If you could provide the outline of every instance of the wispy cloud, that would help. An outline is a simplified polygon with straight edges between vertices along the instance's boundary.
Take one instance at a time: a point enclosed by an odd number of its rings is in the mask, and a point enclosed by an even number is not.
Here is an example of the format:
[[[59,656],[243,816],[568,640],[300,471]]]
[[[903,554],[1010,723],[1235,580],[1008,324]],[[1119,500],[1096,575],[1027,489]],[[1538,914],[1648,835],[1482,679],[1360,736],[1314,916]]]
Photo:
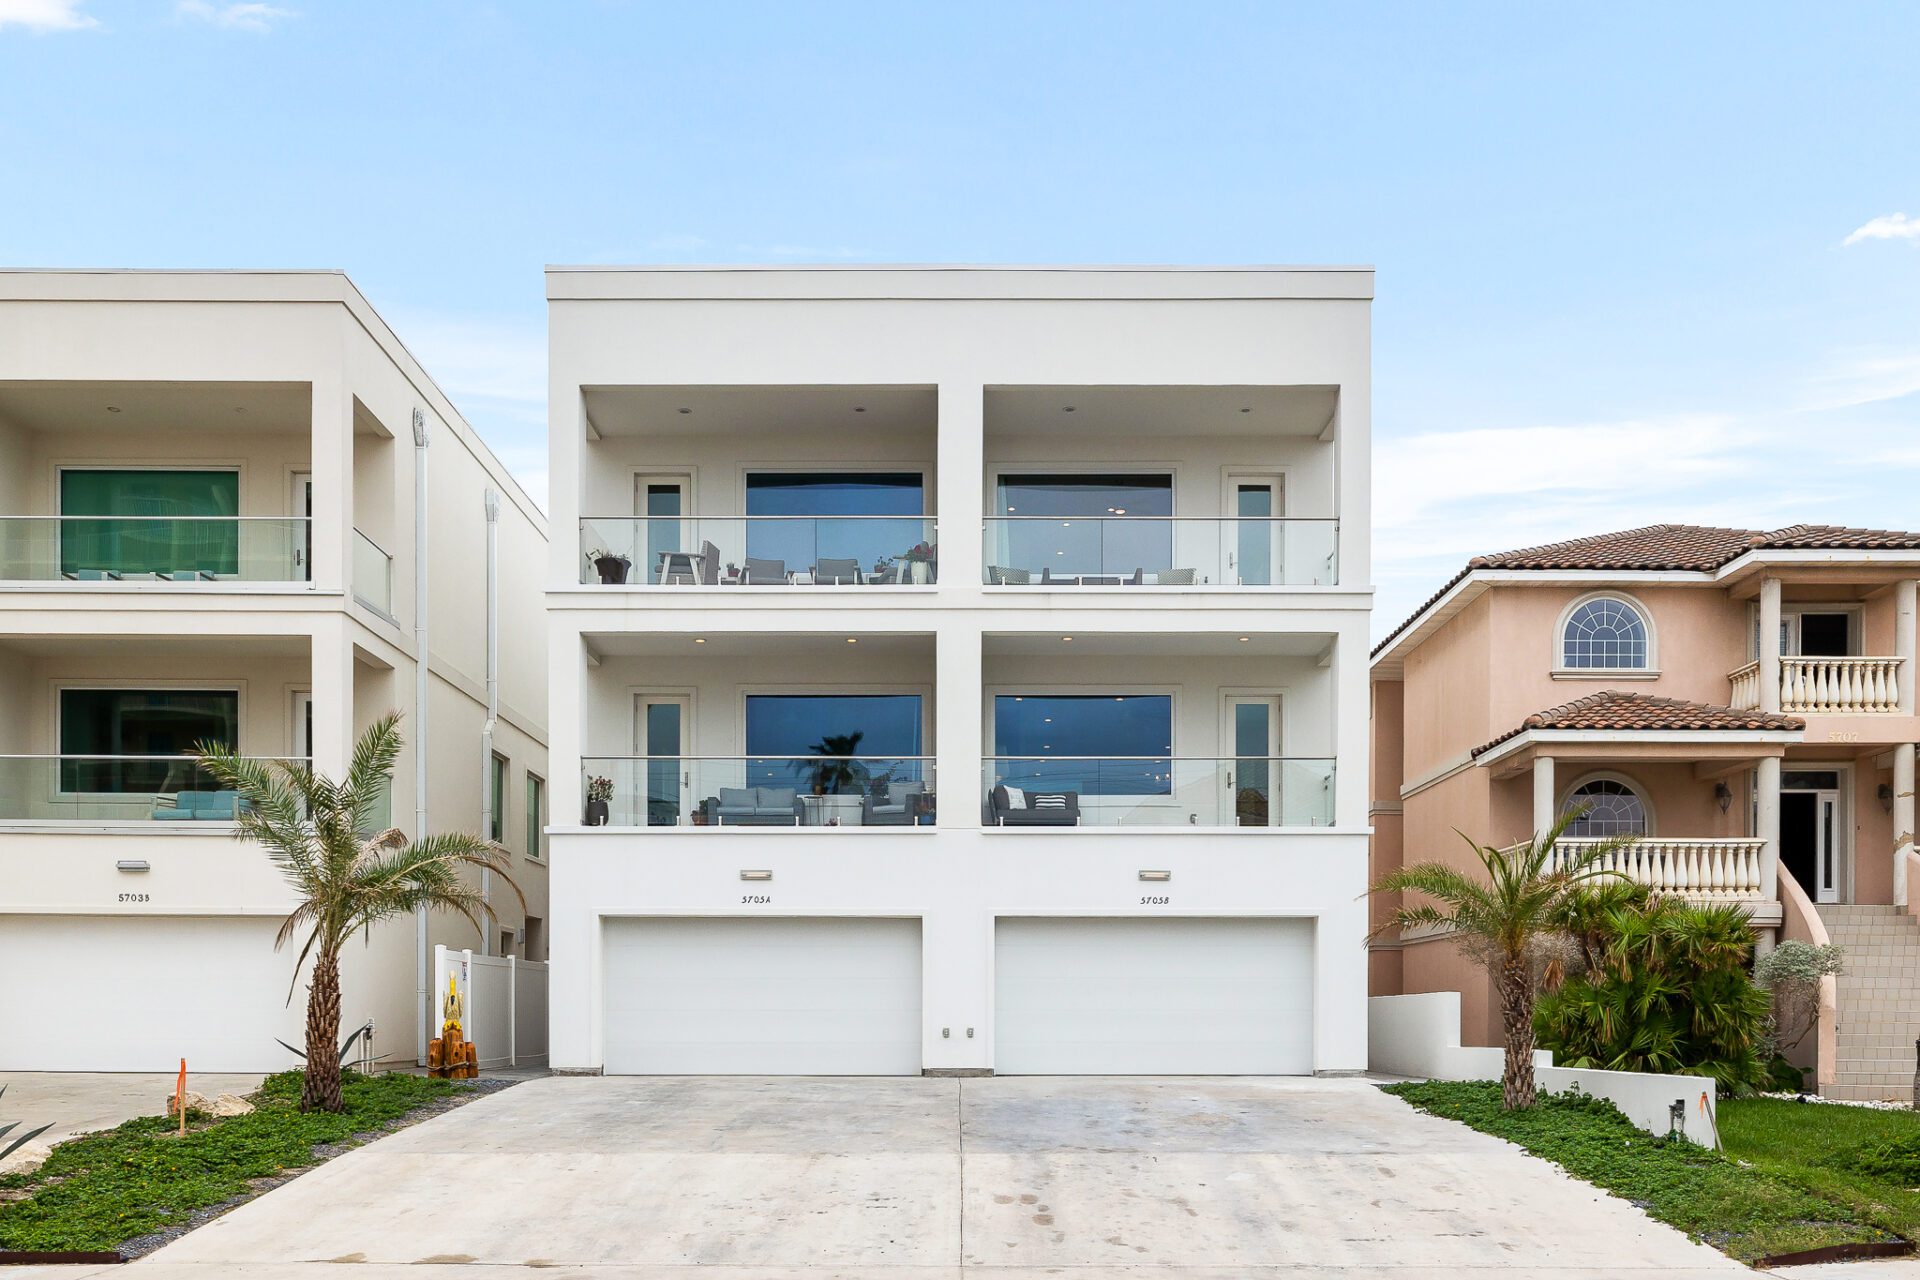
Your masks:
[[[1808,379],[1803,407],[1814,411],[1842,409],[1897,399],[1920,392],[1920,351],[1876,351],[1851,354],[1841,358],[1829,368]]]
[[[0,32],[13,25],[34,32],[74,31],[100,27],[100,21],[82,11],[85,0],[0,0]]]
[[[1910,218],[1903,211],[1875,217],[1849,234],[1843,243],[1846,247],[1873,240],[1905,240],[1920,243],[1920,218]]]
[[[291,10],[264,3],[237,3],[217,4],[204,0],[178,0],[174,10],[178,17],[228,29],[263,33],[271,30],[275,23],[293,15]]]
[[[395,312],[390,317],[395,331],[532,498],[545,508],[548,488],[546,433],[547,403],[547,340],[543,325],[444,314]]]

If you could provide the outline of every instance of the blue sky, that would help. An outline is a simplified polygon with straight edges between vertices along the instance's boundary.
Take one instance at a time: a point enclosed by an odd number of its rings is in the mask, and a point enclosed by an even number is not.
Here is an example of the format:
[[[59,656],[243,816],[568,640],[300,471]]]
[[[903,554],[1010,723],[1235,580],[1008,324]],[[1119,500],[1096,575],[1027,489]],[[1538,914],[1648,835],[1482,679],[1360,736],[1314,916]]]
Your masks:
[[[1920,526],[1920,6],[1323,4],[699,4],[223,3],[219,0],[0,0],[0,264],[28,266],[339,266],[350,273],[537,496],[545,491],[542,265],[551,262],[1365,262],[1378,268],[1375,363],[1378,628],[1383,631],[1470,553],[1661,520],[1764,526],[1803,521]]]

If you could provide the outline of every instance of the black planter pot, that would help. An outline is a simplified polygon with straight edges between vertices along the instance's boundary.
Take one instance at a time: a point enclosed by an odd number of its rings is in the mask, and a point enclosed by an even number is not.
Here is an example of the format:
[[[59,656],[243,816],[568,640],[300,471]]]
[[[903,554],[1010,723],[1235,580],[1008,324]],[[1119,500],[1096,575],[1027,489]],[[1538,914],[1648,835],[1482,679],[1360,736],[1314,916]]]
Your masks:
[[[609,818],[609,801],[590,799],[586,802],[585,825],[592,826],[600,826],[607,825]]]
[[[604,585],[620,585],[626,582],[631,563],[624,557],[603,556],[596,558],[593,563]]]

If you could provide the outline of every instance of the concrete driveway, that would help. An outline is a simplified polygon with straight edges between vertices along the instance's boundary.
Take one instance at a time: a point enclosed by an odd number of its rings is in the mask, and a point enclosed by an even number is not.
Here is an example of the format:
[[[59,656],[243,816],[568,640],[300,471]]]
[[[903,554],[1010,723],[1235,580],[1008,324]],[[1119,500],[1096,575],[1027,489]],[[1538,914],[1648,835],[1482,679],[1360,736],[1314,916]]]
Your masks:
[[[527,1083],[344,1156],[135,1264],[134,1277],[432,1277],[538,1273],[627,1280],[769,1280],[802,1276],[889,1280],[1066,1275],[1074,1278],[1361,1277],[1731,1275],[1746,1269],[1504,1143],[1420,1114],[1362,1081],[1257,1079],[551,1079]]]

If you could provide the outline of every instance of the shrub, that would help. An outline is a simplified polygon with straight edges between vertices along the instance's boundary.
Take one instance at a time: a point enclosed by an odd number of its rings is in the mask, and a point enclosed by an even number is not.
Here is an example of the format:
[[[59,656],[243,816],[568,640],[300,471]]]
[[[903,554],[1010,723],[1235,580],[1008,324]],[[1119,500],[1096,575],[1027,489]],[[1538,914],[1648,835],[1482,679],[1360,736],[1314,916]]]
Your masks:
[[[1774,1084],[1770,1034],[1771,996],[1748,977],[1753,941],[1745,913],[1733,906],[1697,906],[1629,884],[1612,884],[1585,893],[1571,906],[1564,922],[1571,944],[1560,982],[1540,998],[1535,1021],[1539,1040],[1564,1065],[1604,1069],[1711,1076],[1722,1092],[1747,1092]]]

